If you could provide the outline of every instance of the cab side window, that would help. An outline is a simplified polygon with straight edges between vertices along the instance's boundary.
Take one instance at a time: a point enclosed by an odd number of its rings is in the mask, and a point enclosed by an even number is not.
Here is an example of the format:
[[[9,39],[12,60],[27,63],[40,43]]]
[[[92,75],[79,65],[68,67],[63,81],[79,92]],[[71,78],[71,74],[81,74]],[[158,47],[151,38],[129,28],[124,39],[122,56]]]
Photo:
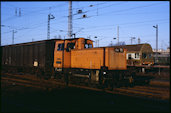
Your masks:
[[[58,51],[64,50],[64,43],[62,43],[58,44],[57,52]]]
[[[85,44],[85,48],[92,48],[92,44]]]
[[[69,43],[68,42],[67,47],[66,51],[68,52],[72,50],[70,49],[75,49],[75,43]]]

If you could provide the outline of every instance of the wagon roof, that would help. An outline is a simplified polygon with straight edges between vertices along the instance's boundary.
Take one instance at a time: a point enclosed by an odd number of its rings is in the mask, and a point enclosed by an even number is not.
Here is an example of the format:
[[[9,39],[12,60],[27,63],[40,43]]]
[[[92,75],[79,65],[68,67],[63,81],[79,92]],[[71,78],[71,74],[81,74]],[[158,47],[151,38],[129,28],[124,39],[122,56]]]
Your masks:
[[[59,39],[51,39],[49,40],[42,40],[30,42],[20,43],[8,45],[3,45],[6,46],[14,46],[23,45],[27,45],[39,43],[43,42],[48,41],[61,40]]]
[[[143,43],[145,44],[139,44],[131,45],[127,45],[115,46],[112,47],[122,47],[127,49],[127,51],[141,51],[141,49],[144,45],[145,46],[149,45],[148,46],[150,45],[148,43]]]
[[[62,40],[71,40],[80,39],[78,38],[70,38],[66,39],[54,39],[46,40],[42,40],[30,42],[20,43],[8,45],[3,45],[6,46],[13,46],[22,45],[33,44],[42,42],[49,41]],[[91,40],[89,39],[83,38],[86,40]]]

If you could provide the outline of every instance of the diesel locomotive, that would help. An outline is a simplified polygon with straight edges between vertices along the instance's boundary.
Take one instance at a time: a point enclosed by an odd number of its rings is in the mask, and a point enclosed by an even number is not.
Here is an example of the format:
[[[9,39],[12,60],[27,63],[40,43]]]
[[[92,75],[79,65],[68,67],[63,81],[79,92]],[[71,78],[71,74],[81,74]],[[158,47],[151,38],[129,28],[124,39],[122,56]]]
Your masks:
[[[133,83],[133,74],[128,72],[127,67],[126,52],[128,51],[124,48],[120,47],[105,47],[93,48],[93,41],[89,39],[81,38],[74,38],[70,39],[55,39],[47,40],[17,44],[2,46],[2,70],[6,72],[12,72],[10,73],[21,72],[35,74],[39,77],[50,78],[54,78],[59,79],[64,78],[67,84],[70,79],[70,77],[74,78],[75,77],[80,77],[85,78],[91,83],[103,85],[107,83],[113,86],[119,83],[125,82],[126,81],[131,84]]]

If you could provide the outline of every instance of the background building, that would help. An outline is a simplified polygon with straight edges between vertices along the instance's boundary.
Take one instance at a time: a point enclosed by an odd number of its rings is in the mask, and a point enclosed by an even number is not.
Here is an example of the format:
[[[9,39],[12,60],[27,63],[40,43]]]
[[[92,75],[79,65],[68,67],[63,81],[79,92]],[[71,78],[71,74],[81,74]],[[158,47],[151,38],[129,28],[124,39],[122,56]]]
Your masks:
[[[168,47],[167,50],[165,50],[159,49],[157,52],[157,57],[156,54],[156,50],[154,49],[153,51],[154,55],[153,55],[155,60],[155,64],[164,65],[170,65],[170,47]],[[157,59],[158,56],[158,61]]]

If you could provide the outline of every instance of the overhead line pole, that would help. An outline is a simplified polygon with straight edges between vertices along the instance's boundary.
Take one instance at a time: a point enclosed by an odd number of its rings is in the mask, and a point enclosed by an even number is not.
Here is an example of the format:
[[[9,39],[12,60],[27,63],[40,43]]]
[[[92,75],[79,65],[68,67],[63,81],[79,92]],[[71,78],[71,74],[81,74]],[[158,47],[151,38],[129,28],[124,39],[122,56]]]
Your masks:
[[[135,37],[131,37],[131,46],[132,44],[133,39],[135,39]]]
[[[68,34],[69,38],[72,38],[72,1],[69,1],[69,10],[68,23]]]
[[[50,39],[50,13],[48,16],[48,30],[47,35],[47,39]]]
[[[47,39],[50,39],[50,19],[54,19],[55,17],[51,14],[49,14],[48,17],[48,27],[47,31],[48,29],[47,34]]]
[[[158,63],[158,53],[157,55],[158,49],[158,25],[152,27],[156,28],[156,60]]]
[[[156,52],[157,50],[156,54],[158,51],[158,25],[156,25]],[[158,53],[156,57],[157,59],[158,62]]]
[[[119,25],[117,28],[117,33],[118,43],[118,47],[119,45]]]
[[[138,44],[140,44],[140,38],[138,38]]]
[[[13,30],[12,33],[12,44],[14,44],[14,33],[18,32]]]

